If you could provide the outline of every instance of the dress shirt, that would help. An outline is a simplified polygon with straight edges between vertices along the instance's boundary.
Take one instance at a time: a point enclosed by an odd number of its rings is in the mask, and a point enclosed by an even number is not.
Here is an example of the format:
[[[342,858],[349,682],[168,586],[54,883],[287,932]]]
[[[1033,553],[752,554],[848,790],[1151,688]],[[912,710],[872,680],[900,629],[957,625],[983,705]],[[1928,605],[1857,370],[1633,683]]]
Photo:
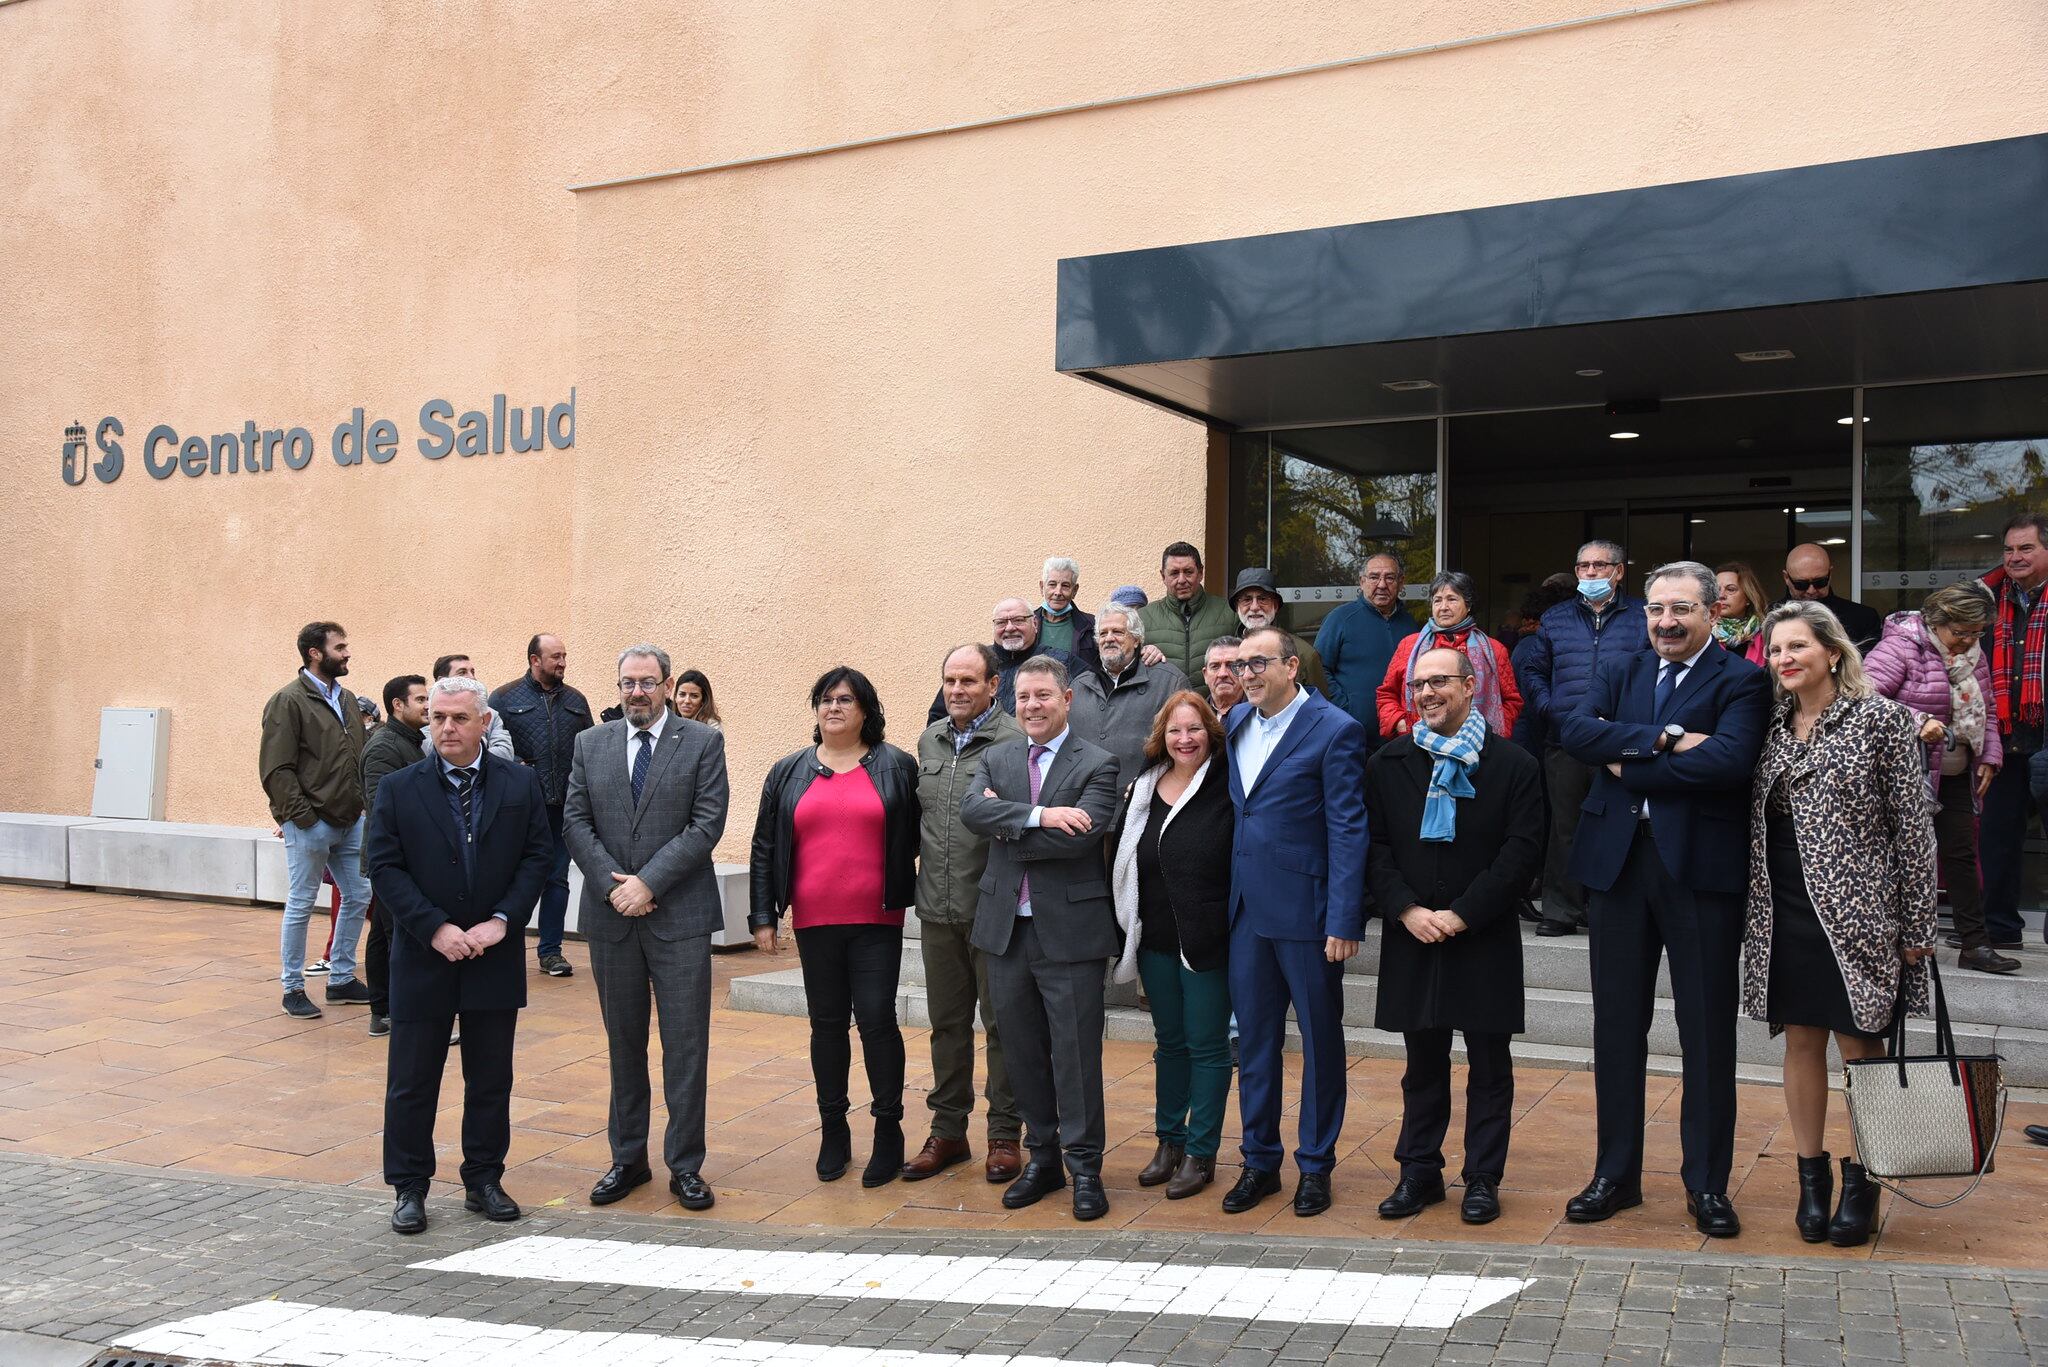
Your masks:
[[[1671,684],[1671,692],[1673,697],[1702,655],[1716,644],[1711,634],[1707,643],[1686,660],[1675,662],[1667,661],[1660,656],[1658,678],[1660,685],[1667,665],[1674,673]],[[1645,796],[1641,810],[1641,819],[1646,820],[1650,817],[1650,800]],[[1659,691],[1653,686],[1653,700]],[[1663,753],[1671,753],[1668,746]],[[1659,727],[1667,723],[1658,721]]]
[[[302,673],[306,679],[310,681],[339,719],[346,725],[348,720],[343,714],[343,707],[341,699],[341,688],[338,682],[328,683],[308,669],[302,669]]]
[[[472,824],[481,816],[480,788],[484,763],[484,747],[480,744],[476,753],[466,765],[452,763],[436,750],[435,755],[457,826],[460,831],[461,820],[453,775],[459,768],[472,770],[471,804]],[[473,850],[465,847],[464,858],[466,872],[473,861]],[[493,912],[494,919],[510,923],[505,913]]]
[[[964,729],[949,722],[948,734],[957,757],[963,750],[965,746],[998,710],[998,704],[993,703],[982,713],[970,720]]]
[[[1070,728],[1063,728],[1060,733],[1043,743],[1044,750],[1036,762],[1041,792],[1044,777],[1070,733]],[[1045,807],[1041,804],[1032,807],[1026,822],[1026,828],[1040,828]],[[1020,903],[1017,915],[1027,917],[1033,914],[1028,899]],[[1030,740],[1027,735],[1027,746],[1036,746],[1042,743]],[[1030,753],[1027,748],[1027,767],[1031,766]]]
[[[1305,703],[1308,691],[1297,684],[1294,698],[1276,714],[1269,718],[1254,707],[1253,715],[1241,726],[1235,754],[1242,790],[1248,794],[1256,783],[1268,759]]]
[[[636,737],[643,731],[653,737],[650,748],[650,773],[652,761],[652,753],[658,749],[666,723],[671,714],[668,707],[664,706],[658,709],[654,720],[644,728],[635,727],[630,721],[625,750],[625,768],[629,784],[636,755],[640,743]]]

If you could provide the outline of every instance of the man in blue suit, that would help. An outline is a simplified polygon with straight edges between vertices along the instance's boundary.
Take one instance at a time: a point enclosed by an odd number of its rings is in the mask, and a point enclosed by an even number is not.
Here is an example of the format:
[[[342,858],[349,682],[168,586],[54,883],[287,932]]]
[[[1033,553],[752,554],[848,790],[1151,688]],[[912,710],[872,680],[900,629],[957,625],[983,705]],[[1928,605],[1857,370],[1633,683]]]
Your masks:
[[[1347,1061],[1341,1023],[1343,962],[1356,955],[1363,928],[1368,835],[1363,792],[1367,734],[1357,720],[1310,689],[1299,686],[1299,648],[1289,632],[1267,627],[1247,635],[1231,668],[1243,681],[1247,697],[1226,716],[1231,794],[1236,813],[1231,877],[1229,987],[1239,1026],[1243,1175],[1221,1203],[1225,1213],[1243,1213],[1279,1190],[1282,1056],[1286,1007],[1293,1006],[1303,1042],[1304,1078],[1296,1164],[1300,1174],[1294,1205],[1296,1215],[1317,1216],[1331,1205],[1330,1176],[1345,1110]]]
[[[1738,969],[1749,861],[1749,791],[1768,722],[1770,699],[1765,672],[1714,644],[1710,608],[1717,593],[1715,574],[1698,562],[1676,562],[1653,570],[1645,586],[1651,649],[1601,663],[1585,696],[1559,723],[1561,745],[1596,772],[1574,843],[1570,875],[1589,889],[1598,1143],[1595,1176],[1565,1211],[1572,1222],[1593,1223],[1641,1203],[1645,1066],[1660,957],[1667,951],[1683,1062],[1682,1167],[1689,1212],[1704,1235],[1732,1238],[1741,1226],[1726,1189],[1733,1156]]]

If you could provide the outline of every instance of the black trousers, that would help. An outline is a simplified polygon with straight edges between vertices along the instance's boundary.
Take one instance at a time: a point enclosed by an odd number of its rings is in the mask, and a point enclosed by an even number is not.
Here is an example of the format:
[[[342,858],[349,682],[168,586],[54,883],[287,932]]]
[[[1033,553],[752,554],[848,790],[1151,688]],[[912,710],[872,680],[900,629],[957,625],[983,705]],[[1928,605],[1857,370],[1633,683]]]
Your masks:
[[[389,1016],[388,988],[390,948],[389,918],[373,896],[368,911],[369,931],[360,966],[371,997],[369,1005],[372,1014]]]
[[[871,1098],[870,1113],[877,1119],[902,1120],[906,1052],[896,1014],[896,997],[901,965],[902,931],[893,925],[820,925],[795,932],[808,1007],[811,1063],[821,1117],[843,1117],[849,1109],[848,1087],[851,1062],[850,1025],[858,1024]]]
[[[1598,1146],[1597,1174],[1624,1186],[1638,1186],[1642,1169],[1647,1038],[1654,1014],[1659,961],[1667,952],[1683,1067],[1681,1174],[1688,1192],[1725,1194],[1732,1164],[1736,1110],[1736,1024],[1740,946],[1746,922],[1742,897],[1694,890],[1672,877],[1658,854],[1647,822],[1642,822],[1613,890],[1590,892],[1590,964],[1593,996]]]
[[[389,1038],[384,1133],[385,1181],[399,1192],[426,1190],[435,1172],[434,1123],[455,1015],[393,1021]],[[460,1017],[460,1052],[464,1091],[461,1180],[467,1189],[502,1180],[510,1139],[509,1103],[513,1082],[513,1063],[517,1010],[463,1011]]]
[[[1590,792],[1594,771],[1557,745],[1547,747],[1543,760],[1550,816],[1543,880],[1543,917],[1550,921],[1584,923],[1588,917],[1588,890],[1568,874],[1582,805]]]
[[[1438,1180],[1445,1165],[1442,1149],[1451,1114],[1452,1067],[1451,1060],[1452,1030],[1405,1031],[1407,1065],[1402,1079],[1403,1119],[1395,1151],[1403,1179]],[[1463,1176],[1502,1180],[1509,1143],[1514,1087],[1509,1033],[1462,1031],[1468,1056]]]
[[[1966,950],[1985,946],[1989,941],[1983,902],[1982,878],[1978,862],[1977,819],[1973,789],[1974,775],[1969,772],[1941,778],[1939,786],[1940,806],[1933,819],[1938,855],[1954,918],[1955,928]]]

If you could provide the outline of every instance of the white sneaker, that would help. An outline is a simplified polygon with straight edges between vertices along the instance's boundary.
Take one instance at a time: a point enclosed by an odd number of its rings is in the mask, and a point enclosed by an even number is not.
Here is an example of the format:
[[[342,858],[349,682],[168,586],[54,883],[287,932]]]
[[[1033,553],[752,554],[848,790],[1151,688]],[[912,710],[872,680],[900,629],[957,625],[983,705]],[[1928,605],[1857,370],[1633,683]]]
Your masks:
[[[327,959],[321,958],[305,965],[303,972],[308,975],[324,975],[330,972],[330,964]]]

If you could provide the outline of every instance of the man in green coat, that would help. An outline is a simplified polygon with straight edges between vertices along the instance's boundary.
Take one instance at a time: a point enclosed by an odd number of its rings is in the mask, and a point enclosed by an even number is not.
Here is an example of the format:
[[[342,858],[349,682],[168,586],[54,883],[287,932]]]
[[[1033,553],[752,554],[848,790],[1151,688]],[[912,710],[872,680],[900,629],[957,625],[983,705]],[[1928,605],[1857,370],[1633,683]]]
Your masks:
[[[986,1180],[1007,1183],[1021,1171],[1020,1124],[1006,1071],[982,953],[969,943],[990,841],[965,828],[960,809],[983,752],[991,746],[1024,735],[1016,720],[998,704],[1001,661],[992,647],[968,643],[951,650],[943,660],[941,695],[946,714],[923,731],[917,744],[920,852],[916,905],[927,988],[934,1081],[927,1100],[933,1115],[930,1138],[902,1170],[906,1180],[924,1180],[972,1157],[966,1129],[974,1098],[975,1017],[978,1006],[988,1043]]]
[[[1139,613],[1146,644],[1141,658],[1148,664],[1171,663],[1191,680],[1201,679],[1208,645],[1218,637],[1238,634],[1239,625],[1235,614],[1227,602],[1207,594],[1202,585],[1203,565],[1199,549],[1186,542],[1174,542],[1162,552],[1161,577],[1166,590],[1164,596],[1147,604]]]

